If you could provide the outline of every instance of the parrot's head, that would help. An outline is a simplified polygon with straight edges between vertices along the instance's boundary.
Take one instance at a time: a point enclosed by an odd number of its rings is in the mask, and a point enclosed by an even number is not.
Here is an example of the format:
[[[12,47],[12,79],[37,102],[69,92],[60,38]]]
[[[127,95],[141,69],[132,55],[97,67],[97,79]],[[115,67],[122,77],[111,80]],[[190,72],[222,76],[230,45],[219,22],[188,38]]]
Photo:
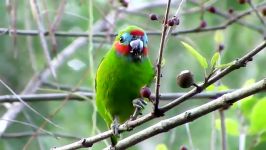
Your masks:
[[[129,59],[135,62],[139,62],[140,61],[147,56],[148,51],[147,47],[148,39],[146,34],[143,29],[140,28],[136,26],[129,26],[123,30],[116,36],[115,41],[113,46],[118,54],[124,56],[131,58]]]

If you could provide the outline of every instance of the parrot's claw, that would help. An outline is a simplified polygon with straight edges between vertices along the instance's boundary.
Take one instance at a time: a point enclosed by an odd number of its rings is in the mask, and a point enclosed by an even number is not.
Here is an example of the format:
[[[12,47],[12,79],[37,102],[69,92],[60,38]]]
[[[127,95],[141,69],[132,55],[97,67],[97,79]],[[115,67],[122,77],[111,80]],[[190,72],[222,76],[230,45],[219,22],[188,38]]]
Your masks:
[[[113,134],[113,135],[118,136],[119,134],[119,125],[117,117],[115,117],[113,123],[112,122],[111,127]]]
[[[147,105],[147,101],[146,103],[142,98],[136,98],[138,99],[134,99],[133,102],[132,101],[134,107],[140,109],[140,110],[145,109],[143,108]]]
[[[142,115],[142,112],[141,112],[144,108],[146,104],[147,106],[147,103],[141,98],[136,98],[138,99],[134,99],[133,102],[132,101],[134,107],[136,108],[133,114],[130,118],[131,121],[136,119],[138,115]]]

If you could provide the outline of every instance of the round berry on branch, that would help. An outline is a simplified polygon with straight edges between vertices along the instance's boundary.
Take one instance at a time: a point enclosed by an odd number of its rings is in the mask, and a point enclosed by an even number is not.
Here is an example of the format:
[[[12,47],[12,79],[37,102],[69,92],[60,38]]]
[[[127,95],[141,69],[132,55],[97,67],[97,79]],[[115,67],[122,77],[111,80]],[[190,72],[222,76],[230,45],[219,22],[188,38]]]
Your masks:
[[[158,20],[158,18],[159,18],[157,14],[153,13],[152,12],[149,16],[150,19],[154,21],[154,20]]]
[[[150,98],[151,94],[151,92],[150,88],[145,86],[146,87],[142,87],[142,90],[141,88],[140,93],[141,97],[146,98]]]
[[[263,16],[266,16],[266,7],[264,7],[261,12]]]
[[[213,6],[212,6],[208,8],[208,11],[211,13],[216,13],[216,8]]]
[[[203,20],[200,22],[200,26],[198,27],[202,28],[205,28],[207,26],[207,22]]]
[[[177,85],[178,85],[182,88],[187,88],[191,87],[194,83],[194,81],[193,74],[188,70],[183,70],[176,78]]]

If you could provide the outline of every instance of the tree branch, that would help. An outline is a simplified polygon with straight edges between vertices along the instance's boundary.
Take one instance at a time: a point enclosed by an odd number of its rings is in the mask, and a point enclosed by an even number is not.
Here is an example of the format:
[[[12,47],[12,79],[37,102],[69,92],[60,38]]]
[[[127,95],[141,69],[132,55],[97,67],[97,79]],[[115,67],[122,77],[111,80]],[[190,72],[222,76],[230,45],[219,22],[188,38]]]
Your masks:
[[[67,98],[70,100],[81,101],[87,100],[85,99],[87,98],[92,99],[94,93],[90,92],[75,92],[73,93],[58,93],[38,94],[34,94],[16,95],[18,96],[26,102],[30,102],[51,101],[62,101]],[[235,91],[233,90],[226,90],[228,91],[214,92],[206,92],[200,93],[192,97],[194,99],[213,99],[230,92]],[[172,100],[178,98],[185,94],[184,92],[180,92],[178,93],[161,93],[160,100],[165,100],[163,101]],[[12,95],[1,95],[0,98],[0,103],[2,103],[9,102],[7,103],[19,102],[18,98],[16,96]],[[155,98],[155,94],[153,94],[152,93],[151,98]]]
[[[203,90],[204,89],[210,85],[214,83],[226,75],[233,71],[242,67],[245,67],[248,62],[252,60],[253,56],[254,56],[261,51],[266,47],[266,41],[263,41],[260,45],[253,50],[248,53],[241,58],[235,60],[234,64],[224,69],[212,77],[206,82],[199,85],[199,87],[193,89],[186,94],[179,98],[174,100],[171,102],[162,107],[161,110],[166,111],[167,111],[191,97],[200,92],[199,89]]]
[[[226,68],[219,73],[214,76],[207,81],[206,81],[204,85],[200,85],[201,88],[204,89],[209,85],[220,79],[231,72],[235,70],[245,66],[257,53],[263,50],[266,46],[266,41],[262,42],[259,46],[252,50],[241,58],[236,61],[235,64]],[[71,144],[67,145],[57,148],[55,148],[56,150],[65,149],[75,149],[83,147],[89,147],[93,145],[95,143],[111,136],[112,135],[112,130],[108,130],[108,131],[103,132],[95,136],[78,141]],[[129,121],[125,124],[121,125],[119,128],[119,133],[123,132],[128,130],[128,128],[133,128],[157,117],[152,114],[154,113],[150,113],[133,121]],[[190,91],[180,97],[180,98],[176,99],[168,104],[161,108],[164,112],[166,112],[172,108],[188,99],[201,92],[195,88]]]
[[[38,4],[36,0],[29,0],[31,9],[32,11],[33,16],[36,21],[36,22],[38,29],[38,33],[40,40],[41,45],[43,49],[44,54],[49,68],[53,77],[56,78],[56,71],[54,67],[52,65],[52,59],[50,55],[49,47],[44,34],[45,34],[45,29],[42,15],[41,14],[40,6]]]
[[[142,141],[158,134],[169,131],[171,129],[186,123],[194,121],[194,120],[211,112],[232,104],[246,97],[257,93],[263,90],[266,90],[266,78],[264,78],[264,79],[248,87],[237,90],[231,93],[226,94],[212,101],[200,106],[193,109],[187,111],[181,114],[168,119],[163,120],[156,124],[130,136],[118,142],[114,149],[118,150],[121,149],[125,149]]]
[[[250,24],[240,20],[236,20],[238,24],[239,24],[246,27],[257,31],[261,33],[261,31],[262,33],[264,29],[253,25],[254,24]],[[216,8],[216,13],[214,14],[218,14],[217,15],[222,17],[228,19],[232,18],[232,15],[229,14],[224,12],[225,11],[221,11],[217,9]],[[250,13],[254,11],[253,9],[249,9],[251,10],[248,10],[239,15],[243,17],[252,14]],[[265,7],[266,3],[264,2],[261,3],[253,7],[257,8],[255,9],[260,9],[264,7]],[[190,0],[190,2],[197,5],[201,5],[200,2],[194,0]],[[204,8],[206,11],[209,7],[210,6]],[[238,16],[237,14],[235,17]]]

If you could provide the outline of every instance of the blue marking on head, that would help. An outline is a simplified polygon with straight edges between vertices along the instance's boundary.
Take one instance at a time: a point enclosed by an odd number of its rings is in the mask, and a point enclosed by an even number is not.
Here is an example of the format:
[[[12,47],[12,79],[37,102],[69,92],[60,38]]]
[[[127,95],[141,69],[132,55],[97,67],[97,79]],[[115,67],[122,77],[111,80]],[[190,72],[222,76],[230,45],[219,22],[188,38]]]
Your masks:
[[[135,37],[129,33],[125,32],[127,33],[122,34],[120,37],[120,43],[124,45],[129,45],[130,41],[131,41],[135,38],[137,37]],[[139,38],[143,41],[144,45],[144,47],[147,47],[148,39],[147,34],[146,36],[146,32],[144,35]]]
[[[142,40],[145,45],[146,46],[148,42],[148,38],[146,34],[146,32],[142,38]]]
[[[129,45],[130,41],[132,40],[132,36],[128,33],[125,33],[121,35],[120,39],[120,43],[124,45]]]

